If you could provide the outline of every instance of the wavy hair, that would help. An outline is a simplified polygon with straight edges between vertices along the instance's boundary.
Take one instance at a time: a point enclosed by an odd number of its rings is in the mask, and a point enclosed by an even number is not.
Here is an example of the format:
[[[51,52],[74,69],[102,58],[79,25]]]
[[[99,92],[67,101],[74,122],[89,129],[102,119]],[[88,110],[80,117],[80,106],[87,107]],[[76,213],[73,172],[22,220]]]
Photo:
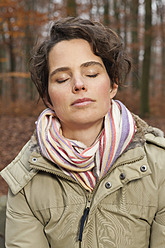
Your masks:
[[[46,106],[45,99],[46,97],[51,105],[51,101],[48,92],[49,66],[48,62],[50,49],[59,42],[64,40],[79,39],[83,39],[89,42],[94,54],[100,57],[104,64],[112,84],[112,87],[114,83],[119,85],[123,84],[131,68],[131,62],[127,54],[124,49],[122,40],[117,33],[108,27],[104,26],[100,23],[85,19],[72,17],[67,17],[54,22],[53,23],[49,35],[41,44],[34,47],[31,59],[30,60],[29,69],[31,74],[31,78],[33,82],[36,86],[39,93]]]

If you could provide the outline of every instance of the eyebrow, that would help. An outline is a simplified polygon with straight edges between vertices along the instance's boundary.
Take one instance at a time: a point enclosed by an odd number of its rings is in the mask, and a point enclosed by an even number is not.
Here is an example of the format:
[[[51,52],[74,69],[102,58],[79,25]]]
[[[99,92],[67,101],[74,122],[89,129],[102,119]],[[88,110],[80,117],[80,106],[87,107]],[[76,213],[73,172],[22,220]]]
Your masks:
[[[88,61],[90,62],[86,62],[81,65],[81,67],[88,67],[92,65],[97,65],[103,68],[103,66],[100,62],[92,61]]]
[[[80,65],[82,66],[79,67],[83,68],[84,67],[88,67],[93,65],[97,65],[103,68],[103,65],[101,63],[94,61],[90,61],[86,62]],[[62,67],[58,68],[51,72],[50,77],[51,78],[56,74],[59,72],[69,71],[71,69],[68,67]]]

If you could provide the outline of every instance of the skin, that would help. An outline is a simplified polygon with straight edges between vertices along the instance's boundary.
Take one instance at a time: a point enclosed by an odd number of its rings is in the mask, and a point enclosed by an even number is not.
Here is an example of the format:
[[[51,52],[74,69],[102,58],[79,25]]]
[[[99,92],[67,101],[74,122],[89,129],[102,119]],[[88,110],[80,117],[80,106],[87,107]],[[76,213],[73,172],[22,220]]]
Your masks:
[[[61,41],[52,48],[49,54],[49,80],[48,91],[52,104],[47,103],[50,108],[54,110],[61,123],[62,131],[64,137],[80,141],[90,147],[96,139],[101,130],[102,130],[104,117],[108,111],[111,105],[111,99],[117,94],[117,85],[114,85],[112,90],[110,79],[101,58],[94,54],[88,42],[82,39],[73,39],[69,41]]]

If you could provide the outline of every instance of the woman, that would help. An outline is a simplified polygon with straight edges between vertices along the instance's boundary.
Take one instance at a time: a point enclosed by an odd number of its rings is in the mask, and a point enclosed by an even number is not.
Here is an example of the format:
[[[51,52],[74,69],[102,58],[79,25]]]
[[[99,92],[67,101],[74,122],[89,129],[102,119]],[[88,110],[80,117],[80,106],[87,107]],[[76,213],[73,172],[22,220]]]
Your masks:
[[[165,239],[165,141],[160,131],[150,127],[138,117],[132,114],[121,102],[113,100],[119,86],[124,81],[131,67],[130,61],[123,49],[122,42],[116,33],[98,23],[78,18],[66,18],[54,23],[51,29],[50,35],[35,51],[30,63],[30,70],[32,78],[45,104],[48,108],[42,112],[37,121],[35,133],[14,161],[0,173],[10,186],[8,200],[6,226],[6,247],[34,248],[58,248],[62,247],[101,248],[164,248]]]

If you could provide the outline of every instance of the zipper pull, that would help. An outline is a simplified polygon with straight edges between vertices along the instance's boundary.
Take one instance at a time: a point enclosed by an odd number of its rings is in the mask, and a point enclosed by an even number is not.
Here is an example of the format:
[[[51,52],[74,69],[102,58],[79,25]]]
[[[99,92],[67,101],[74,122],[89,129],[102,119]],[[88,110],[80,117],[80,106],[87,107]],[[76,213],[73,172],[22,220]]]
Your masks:
[[[89,213],[89,209],[91,208],[87,207],[86,207],[84,211],[83,215],[81,219],[80,226],[79,239],[80,243],[82,241],[82,237],[84,226],[84,224]]]

